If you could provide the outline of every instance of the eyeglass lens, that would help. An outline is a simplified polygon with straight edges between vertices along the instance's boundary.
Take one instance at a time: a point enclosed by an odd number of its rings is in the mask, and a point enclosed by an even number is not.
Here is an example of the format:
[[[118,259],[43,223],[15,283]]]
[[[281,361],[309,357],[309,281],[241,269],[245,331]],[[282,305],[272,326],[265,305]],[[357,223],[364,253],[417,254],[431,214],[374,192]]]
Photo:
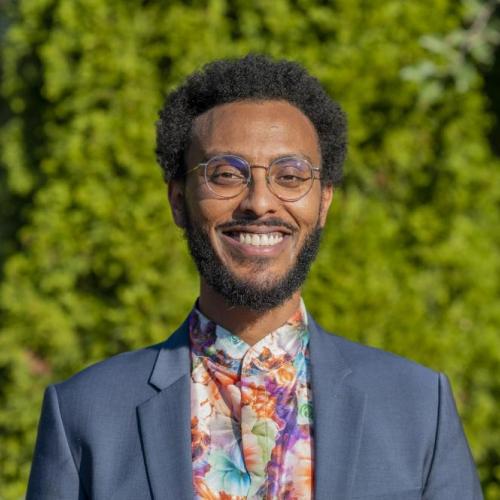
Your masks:
[[[304,159],[292,157],[285,157],[272,162],[268,169],[267,176],[271,191],[279,198],[290,201],[296,200],[305,195],[310,189],[314,180],[311,165]],[[241,158],[233,156],[219,156],[207,161],[205,168],[205,176],[208,188],[220,197],[229,198],[237,195],[245,189],[251,178],[251,168],[247,162]]]

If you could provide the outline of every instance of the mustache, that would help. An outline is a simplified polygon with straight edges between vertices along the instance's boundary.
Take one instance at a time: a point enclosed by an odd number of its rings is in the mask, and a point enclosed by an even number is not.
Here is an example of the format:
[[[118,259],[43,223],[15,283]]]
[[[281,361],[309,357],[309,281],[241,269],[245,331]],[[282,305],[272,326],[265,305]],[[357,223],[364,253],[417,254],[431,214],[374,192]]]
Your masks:
[[[297,228],[294,226],[278,218],[272,218],[261,220],[252,219],[244,218],[236,218],[232,220],[221,224],[217,226],[217,229],[223,230],[230,229],[235,226],[248,226],[259,227],[257,226],[268,227],[272,226],[275,227],[282,227],[287,229],[290,231],[295,232]]]

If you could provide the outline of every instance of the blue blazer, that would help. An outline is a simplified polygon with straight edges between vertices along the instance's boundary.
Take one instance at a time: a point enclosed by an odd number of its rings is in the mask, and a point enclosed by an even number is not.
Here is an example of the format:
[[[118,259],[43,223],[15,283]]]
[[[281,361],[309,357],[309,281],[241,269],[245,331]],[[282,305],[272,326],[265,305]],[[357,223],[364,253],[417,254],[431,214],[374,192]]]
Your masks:
[[[389,353],[357,344],[327,333],[309,318],[314,416],[315,456],[314,488],[316,500],[418,500],[480,500],[482,496],[474,464],[462,429],[448,381],[445,376]],[[186,321],[168,340],[161,344],[138,351],[121,354],[84,370],[67,381],[48,387],[45,396],[26,500],[193,500],[190,421],[190,359]]]

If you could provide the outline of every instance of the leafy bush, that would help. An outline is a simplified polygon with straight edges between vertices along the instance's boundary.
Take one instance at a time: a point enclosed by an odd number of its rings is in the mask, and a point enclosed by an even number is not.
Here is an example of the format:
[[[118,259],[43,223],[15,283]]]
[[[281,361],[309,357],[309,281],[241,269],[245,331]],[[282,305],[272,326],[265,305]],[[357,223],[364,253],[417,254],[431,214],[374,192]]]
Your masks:
[[[127,2],[123,0],[21,0],[5,5],[1,54],[2,88],[0,166],[0,499],[20,499],[25,491],[43,388],[102,358],[164,339],[188,313],[197,294],[198,280],[180,232],[172,225],[160,172],[154,160],[154,123],[164,95],[194,69],[213,59],[255,51],[294,59],[304,64],[346,108],[350,123],[350,149],[344,187],[337,191],[320,255],[304,292],[309,309],[323,325],[352,339],[393,351],[449,374],[488,500],[500,499],[500,423],[498,412],[500,389],[500,308],[494,306],[500,293],[500,168],[486,139],[492,124],[474,54],[450,65],[449,51],[462,54],[455,43],[481,5],[445,0],[422,0],[418,2],[343,0],[324,2],[317,0],[216,0]]]

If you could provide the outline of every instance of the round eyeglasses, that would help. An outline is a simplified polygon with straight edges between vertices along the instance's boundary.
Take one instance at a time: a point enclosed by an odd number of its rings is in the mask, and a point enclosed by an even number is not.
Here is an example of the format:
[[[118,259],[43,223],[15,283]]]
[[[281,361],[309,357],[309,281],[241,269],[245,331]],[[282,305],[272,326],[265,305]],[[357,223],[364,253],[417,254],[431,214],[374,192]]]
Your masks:
[[[310,162],[305,158],[293,156],[282,157],[272,161],[269,166],[255,165],[250,165],[245,159],[235,155],[219,155],[199,164],[186,172],[186,174],[203,167],[205,182],[209,190],[219,198],[226,199],[235,197],[244,191],[252,181],[251,168],[266,168],[266,181],[270,190],[275,196],[284,201],[297,201],[306,195],[312,187],[315,179],[319,179],[320,168],[312,166]]]

